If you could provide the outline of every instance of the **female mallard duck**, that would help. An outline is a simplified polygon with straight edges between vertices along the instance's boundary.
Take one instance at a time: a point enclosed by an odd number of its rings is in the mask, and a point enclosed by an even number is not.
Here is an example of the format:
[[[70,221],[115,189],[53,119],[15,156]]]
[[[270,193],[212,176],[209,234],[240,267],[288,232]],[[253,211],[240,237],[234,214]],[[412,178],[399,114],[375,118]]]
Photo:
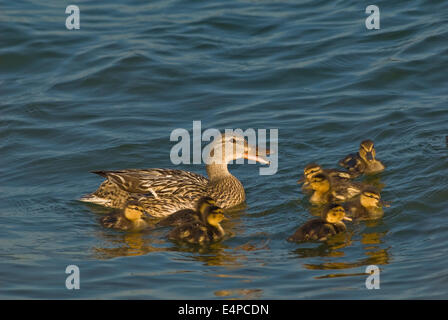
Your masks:
[[[376,153],[373,141],[369,140],[366,140],[361,142],[359,150],[357,154],[351,154],[347,156],[343,159],[339,161],[339,165],[345,168],[354,175],[358,176],[362,174],[373,174],[381,172],[385,169],[385,165],[381,161],[376,159]]]
[[[171,169],[132,169],[116,171],[92,171],[95,173],[107,178],[94,193],[84,196],[79,200],[94,203],[109,207],[121,208],[130,199],[138,201],[148,214],[158,217],[163,217],[183,209],[194,209],[198,200],[204,196],[209,196],[215,199],[217,205],[223,208],[229,208],[245,202],[245,191],[240,181],[229,172],[227,164],[231,161],[242,158],[258,161],[263,164],[270,164],[257,147],[249,145],[242,135],[234,134],[223,134],[208,146],[208,155],[205,160],[208,179],[201,175],[186,171]],[[266,154],[269,154],[269,150],[265,150]]]
[[[201,222],[205,223],[206,221],[207,213],[210,207],[216,206],[215,202],[212,198],[208,197],[203,197],[198,201],[197,205],[196,210],[188,209],[183,209],[176,212],[163,219],[156,224],[156,226],[176,226],[183,225],[195,222]]]
[[[338,180],[331,180],[326,174],[320,173],[311,178],[310,184],[310,188],[313,192],[310,198],[310,203],[316,205],[320,205],[325,204],[331,202],[337,202],[339,203],[344,202],[352,198],[361,193],[361,191],[364,187],[363,184],[347,180],[348,181]]]
[[[322,214],[321,218],[314,219],[307,222],[299,228],[298,228],[294,234],[287,239],[287,240],[291,242],[308,241],[325,241],[331,236],[345,231],[346,227],[342,220],[351,220],[350,218],[345,216],[345,212],[344,208],[340,205],[336,204],[332,204]]]
[[[181,241],[193,244],[202,244],[219,241],[225,236],[225,232],[220,223],[222,220],[226,219],[221,208],[214,206],[207,207],[206,217],[205,222],[201,221],[195,221],[191,223],[179,225],[179,226],[175,228],[169,233],[168,238],[175,241]]]
[[[127,231],[140,231],[144,229],[149,227],[148,223],[145,219],[145,211],[138,203],[134,201],[130,201],[123,210],[117,213],[111,214],[103,217],[99,220],[103,226],[107,228],[112,228]]]
[[[348,216],[354,219],[359,220],[378,219],[382,217],[384,213],[383,210],[383,206],[390,206],[381,200],[381,195],[375,188],[369,187],[364,189],[360,196],[357,198],[344,204],[346,211]]]
[[[329,179],[335,183],[339,181],[346,181],[351,179],[352,175],[348,172],[340,170],[334,169],[324,169],[319,165],[315,163],[309,163],[304,169],[304,173],[302,177],[296,182],[300,183],[298,184],[303,183],[302,188],[303,193],[310,193],[312,189],[311,190],[310,184],[311,180],[315,175],[320,174],[326,174],[329,178]]]

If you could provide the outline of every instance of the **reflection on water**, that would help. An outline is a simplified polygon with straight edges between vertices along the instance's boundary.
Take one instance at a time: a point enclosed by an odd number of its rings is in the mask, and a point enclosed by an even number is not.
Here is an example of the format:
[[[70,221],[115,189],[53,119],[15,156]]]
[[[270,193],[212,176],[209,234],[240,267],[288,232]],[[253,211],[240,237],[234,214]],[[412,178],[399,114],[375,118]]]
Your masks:
[[[155,252],[179,252],[194,253],[186,259],[197,261],[209,266],[226,266],[236,267],[243,266],[247,258],[244,252],[250,252],[260,250],[268,250],[269,239],[258,243],[254,241],[250,241],[232,248],[225,244],[225,239],[229,239],[235,234],[234,230],[240,228],[241,221],[237,218],[244,212],[232,210],[228,215],[233,219],[222,224],[226,232],[226,236],[223,241],[204,245],[198,245],[180,242],[175,242],[168,240],[166,236],[171,229],[168,227],[149,229],[139,232],[125,232],[113,230],[106,230],[99,232],[96,236],[103,239],[104,247],[93,247],[94,257],[100,259],[110,259],[120,257],[145,255]],[[103,214],[111,209],[105,210],[94,205],[93,212]],[[159,219],[154,220],[156,223]]]
[[[354,232],[347,232],[344,234],[339,234],[325,242],[314,248],[298,248],[293,251],[294,254],[303,259],[317,257],[345,258],[344,249],[351,247],[362,245],[363,252],[366,257],[358,259],[354,261],[335,262],[305,263],[303,265],[306,269],[315,270],[338,270],[351,269],[364,266],[373,265],[384,265],[389,264],[390,259],[388,251],[390,249],[381,247],[383,243],[382,238],[388,233],[387,232],[377,232],[363,233],[360,240],[353,240]],[[331,273],[314,277],[318,279],[340,277],[365,275],[365,273]]]
[[[104,241],[112,247],[101,247],[103,248],[93,247],[94,257],[98,259],[108,259],[127,256],[137,256],[144,255],[153,252],[167,251],[162,247],[155,246],[160,245],[160,241],[152,237],[147,237],[146,233],[141,232],[137,233],[121,233],[117,235],[112,235],[104,233],[99,234],[98,237],[102,237]]]
[[[257,299],[262,298],[263,293],[263,289],[233,289],[229,290],[219,290],[214,292],[215,296],[220,297],[224,297],[231,300],[236,299]]]

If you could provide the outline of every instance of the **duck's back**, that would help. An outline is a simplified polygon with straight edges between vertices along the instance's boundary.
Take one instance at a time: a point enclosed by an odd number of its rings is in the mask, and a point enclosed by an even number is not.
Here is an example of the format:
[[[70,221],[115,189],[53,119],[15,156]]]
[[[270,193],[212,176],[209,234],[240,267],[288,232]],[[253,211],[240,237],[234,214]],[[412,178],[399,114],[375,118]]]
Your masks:
[[[136,201],[140,203],[148,213],[156,217],[167,216],[179,210],[193,208],[195,203],[202,197],[207,195],[207,188],[209,180],[203,176],[192,172],[173,169],[130,169],[114,171],[93,171],[97,174],[107,178],[94,193],[85,196],[80,199],[81,201],[94,203],[108,207],[117,208],[123,208],[128,201]]]
[[[167,217],[163,219],[156,224],[156,226],[179,226],[185,224],[190,224],[196,222],[201,222],[201,220],[198,214],[195,210],[189,209],[184,209],[178,211]]]
[[[378,219],[382,217],[384,213],[382,208],[373,208],[370,210],[364,207],[360,204],[358,198],[357,200],[351,201],[348,202],[344,204],[344,207],[346,211],[347,216],[353,219],[354,220],[369,220]]]
[[[355,153],[357,154],[350,154],[343,159],[339,161],[339,165],[347,170],[348,170],[352,177],[352,178],[356,178],[357,177],[363,173],[365,169],[365,164],[360,157],[359,154]]]
[[[172,240],[185,242],[193,244],[197,244],[206,243],[211,241],[207,227],[204,223],[200,222],[194,222],[189,224],[181,225],[176,227],[169,233],[168,238]]]
[[[307,222],[302,226],[298,228],[294,234],[288,238],[288,241],[296,242],[301,241],[319,241],[326,240],[328,237],[340,232],[339,229],[335,229],[335,225],[328,223],[322,219],[314,219]]]
[[[352,181],[340,181],[340,182],[332,184],[331,191],[331,199],[333,202],[340,203],[345,202],[359,195],[362,191],[365,186],[361,183]]]

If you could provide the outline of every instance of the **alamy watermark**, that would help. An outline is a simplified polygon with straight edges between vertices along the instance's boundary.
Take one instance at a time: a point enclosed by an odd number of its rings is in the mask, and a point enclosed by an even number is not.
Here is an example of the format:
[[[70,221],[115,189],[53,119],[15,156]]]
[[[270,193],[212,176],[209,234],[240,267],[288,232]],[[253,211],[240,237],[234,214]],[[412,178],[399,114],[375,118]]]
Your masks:
[[[371,14],[366,18],[365,23],[365,25],[368,30],[376,29],[376,30],[380,29],[380,11],[378,6],[374,5],[369,5],[368,7],[367,5],[365,12],[367,14]]]
[[[80,271],[78,266],[74,265],[68,265],[66,268],[65,273],[70,275],[66,278],[65,286],[66,285],[67,290],[76,290],[80,289]]]
[[[370,274],[367,278],[365,282],[366,288],[369,289],[380,289],[380,269],[375,265],[368,265],[365,272],[368,274]]]
[[[74,5],[70,5],[66,7],[66,11],[65,12],[66,14],[70,14],[66,19],[66,27],[69,31],[74,29],[79,30],[80,28],[80,11],[78,6]]]
[[[192,140],[192,152],[191,149],[191,137],[188,130],[181,128],[174,129],[171,133],[170,137],[170,141],[178,141],[171,149],[170,157],[172,164],[199,164],[204,163],[207,165],[226,165],[230,163],[243,164],[246,158],[249,164],[259,163],[268,165],[259,168],[260,175],[272,175],[276,173],[278,169],[278,129],[248,129],[244,130],[240,129],[225,129],[223,133],[220,130],[212,128],[202,131],[201,121],[193,121]],[[269,148],[266,148],[267,136],[269,130]],[[210,142],[210,143],[202,149],[202,142]]]

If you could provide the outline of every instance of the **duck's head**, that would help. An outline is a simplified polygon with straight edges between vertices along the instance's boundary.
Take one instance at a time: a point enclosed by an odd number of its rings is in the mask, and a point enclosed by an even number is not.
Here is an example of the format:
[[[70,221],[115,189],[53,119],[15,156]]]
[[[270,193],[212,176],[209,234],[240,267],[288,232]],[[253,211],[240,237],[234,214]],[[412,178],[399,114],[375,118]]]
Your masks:
[[[352,219],[348,217],[346,217],[345,209],[340,205],[336,204],[333,204],[328,207],[328,209],[323,213],[322,218],[325,220],[330,223],[338,223],[343,221],[341,220],[346,220],[351,221]]]
[[[131,201],[127,203],[125,208],[124,209],[124,214],[127,220],[134,221],[141,219],[144,216],[146,215],[145,210],[135,201]]]
[[[360,200],[361,205],[366,208],[372,207],[381,208],[383,205],[381,199],[380,192],[373,188],[367,188],[361,193]]]
[[[328,178],[325,174],[320,174],[322,173],[314,175],[311,179],[310,184],[312,190],[320,192],[328,192],[330,189],[330,182]]]
[[[210,197],[206,196],[208,197],[204,197],[200,198],[197,204],[197,211],[201,212],[205,212],[205,209],[212,206],[216,206],[216,203],[214,199]]]
[[[322,167],[316,163],[309,163],[304,169],[304,174],[302,178],[298,180],[298,183],[302,183],[305,181],[310,181],[313,176],[317,174],[322,173],[323,171]]]
[[[224,215],[223,210],[223,209],[219,207],[211,207],[209,211],[207,217],[207,223],[213,226],[218,227],[221,221],[229,219]]]
[[[223,133],[204,149],[204,153],[208,156],[205,159],[206,164],[217,164],[226,165],[230,162],[239,159],[246,159],[256,161],[262,164],[270,164],[269,160],[266,159],[265,155],[269,155],[270,151],[267,149],[263,150],[253,145],[249,144],[243,135],[233,133],[231,134]]]
[[[197,206],[197,211],[201,216],[205,216],[210,208],[214,206],[216,206],[216,204],[215,200],[210,197],[203,197],[198,201]]]
[[[374,146],[374,142],[371,140],[363,140],[360,145],[359,154],[362,159],[367,162],[373,161],[375,160],[376,152]]]

